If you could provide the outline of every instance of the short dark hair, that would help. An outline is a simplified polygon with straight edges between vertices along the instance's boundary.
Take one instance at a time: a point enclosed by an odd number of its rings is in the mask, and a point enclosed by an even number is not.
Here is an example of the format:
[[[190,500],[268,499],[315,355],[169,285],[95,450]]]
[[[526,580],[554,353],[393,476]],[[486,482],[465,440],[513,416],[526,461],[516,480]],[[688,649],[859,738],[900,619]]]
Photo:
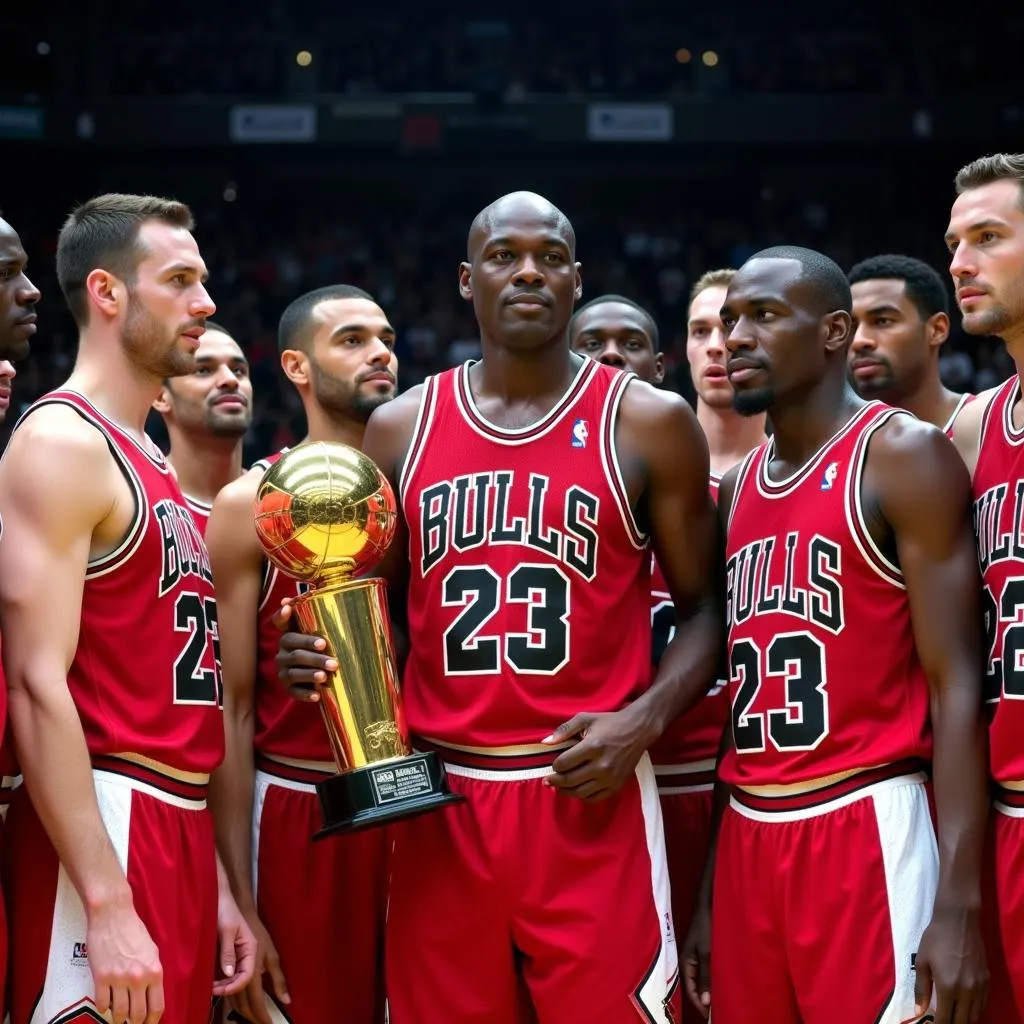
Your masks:
[[[752,255],[747,262],[757,259],[785,259],[798,261],[802,267],[801,280],[808,280],[814,287],[822,304],[822,313],[843,310],[849,313],[852,309],[852,295],[847,277],[837,263],[822,253],[805,247],[784,245],[766,248]]]
[[[851,286],[864,281],[881,279],[902,280],[905,285],[905,293],[917,310],[921,319],[926,320],[938,312],[949,314],[949,299],[947,290],[941,277],[935,269],[918,259],[900,254],[882,254],[860,261],[851,268],[847,276]]]
[[[997,153],[981,157],[965,165],[957,173],[955,179],[955,188],[958,195],[970,190],[1003,180],[1013,180],[1017,182],[1019,191],[1018,204],[1024,209],[1024,153],[1009,154],[1005,153]]]
[[[93,270],[101,268],[115,275],[130,286],[135,282],[138,265],[146,255],[138,240],[139,229],[146,220],[156,220],[191,231],[195,223],[189,206],[175,200],[152,196],[109,193],[92,198],[71,211],[59,233],[56,256],[57,276],[63,295],[76,324],[82,328],[88,321],[88,302],[86,294],[86,279]]]
[[[652,314],[645,308],[634,300],[618,294],[608,293],[590,300],[576,309],[569,323],[570,334],[576,321],[586,310],[600,305],[616,303],[623,304],[636,310],[647,320],[648,332],[654,352],[660,351],[660,342],[657,324]]]
[[[331,300],[357,298],[376,303],[375,299],[367,292],[355,286],[344,284],[338,284],[319,288],[301,295],[291,302],[282,315],[279,322],[278,336],[279,352],[294,349],[309,352],[309,333],[310,321],[315,308],[322,302]]]

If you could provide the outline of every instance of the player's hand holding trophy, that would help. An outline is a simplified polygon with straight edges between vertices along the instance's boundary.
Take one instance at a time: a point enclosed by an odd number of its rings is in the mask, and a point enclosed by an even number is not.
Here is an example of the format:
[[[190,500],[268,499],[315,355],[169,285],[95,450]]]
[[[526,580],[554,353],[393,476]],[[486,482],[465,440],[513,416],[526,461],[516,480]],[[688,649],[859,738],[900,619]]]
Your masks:
[[[267,558],[284,573],[307,584],[309,589],[295,601],[294,611],[299,630],[322,636],[339,667],[319,686],[320,706],[339,773],[317,784],[324,827],[315,837],[372,827],[463,801],[448,790],[443,764],[435,752],[413,753],[403,715],[384,579],[364,575],[380,562],[393,538],[397,515],[394,491],[375,463],[355,448],[340,443],[306,442],[284,453],[263,475],[255,503],[255,526]]]

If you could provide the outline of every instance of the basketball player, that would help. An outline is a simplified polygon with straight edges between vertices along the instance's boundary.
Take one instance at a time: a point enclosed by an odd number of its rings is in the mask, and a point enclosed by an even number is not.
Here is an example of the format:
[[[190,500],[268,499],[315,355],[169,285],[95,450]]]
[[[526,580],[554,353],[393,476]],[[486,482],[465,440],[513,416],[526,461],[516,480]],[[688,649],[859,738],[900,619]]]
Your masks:
[[[707,272],[699,278],[691,290],[687,329],[687,358],[697,398],[696,413],[709,444],[712,491],[716,498],[722,476],[742,459],[748,452],[765,440],[766,416],[762,414],[745,417],[739,415],[732,406],[732,390],[725,369],[727,355],[720,313],[728,285],[735,273],[734,269],[718,269]]]
[[[36,305],[40,298],[40,293],[25,273],[28,258],[18,234],[4,218],[0,216],[0,359],[14,361],[22,359],[29,354],[30,342],[37,329]]]
[[[253,505],[264,470],[279,457],[277,453],[225,488],[215,503],[207,537],[216,581],[225,694],[227,755],[214,777],[213,804],[219,842],[237,900],[257,935],[269,977],[265,1001],[260,977],[232,1000],[239,1015],[258,1022],[321,1022],[340,1012],[346,1024],[371,1024],[382,1019],[381,948],[387,884],[386,832],[378,829],[313,843],[311,836],[323,826],[314,782],[336,772],[322,716],[314,705],[293,701],[278,684],[275,662],[280,635],[272,619],[285,597],[298,595],[300,585],[267,563],[254,527]],[[304,403],[310,441],[334,441],[361,448],[366,421],[374,408],[394,398],[396,385],[395,331],[370,295],[348,285],[335,285],[301,295],[283,312],[279,333],[282,368]]]
[[[723,685],[716,683],[705,698],[686,715],[673,722],[650,751],[661,799],[672,896],[673,921],[677,930],[685,935],[692,918],[709,847],[714,769],[720,738],[728,717],[728,705]],[[656,324],[648,312],[625,297],[609,295],[596,298],[578,309],[570,322],[570,347],[609,365],[629,370],[648,383],[660,386],[664,374]],[[711,367],[721,366],[726,391],[732,394],[724,374],[723,333],[718,315],[730,271],[711,271],[698,281],[692,293],[687,353],[698,392],[697,416],[700,423],[712,418],[719,420],[706,436],[719,445],[719,462],[750,433],[751,420],[740,416],[729,405],[728,414],[704,403],[701,392],[710,391],[716,401],[723,390]],[[674,612],[668,590],[656,561],[652,559],[652,677],[672,635]],[[711,448],[711,496],[716,499],[719,479],[714,470],[716,451]],[[698,1019],[690,1002],[683,1001],[683,1020]],[[764,440],[762,415],[761,433],[753,439],[747,450]],[[732,432],[724,428],[731,425],[739,429]]]
[[[104,195],[74,209],[59,234],[57,276],[80,331],[79,355],[68,383],[32,406],[15,431],[0,467],[0,509],[11,543],[0,544],[0,602],[13,727],[25,784],[14,792],[6,826],[11,878],[11,1024],[92,1018],[189,1024],[208,1018],[211,996],[244,987],[251,976],[255,943],[231,896],[215,854],[212,823],[205,806],[206,780],[224,753],[213,590],[205,548],[166,462],[142,430],[163,378],[191,372],[204,321],[213,311],[187,206],[155,197]]]
[[[953,438],[973,476],[974,518],[983,583],[983,603],[987,633],[985,690],[990,716],[989,740],[990,768],[995,790],[993,822],[994,891],[986,903],[999,923],[987,945],[994,954],[1002,946],[1000,957],[993,956],[993,991],[986,1019],[1011,1024],[1024,1018],[1024,755],[1021,671],[1023,647],[1019,625],[1024,583],[1024,550],[1020,544],[1021,518],[1024,513],[1024,450],[1020,447],[1024,424],[1021,382],[1024,378],[1024,153],[985,156],[963,167],[956,176],[956,195],[945,239],[952,257],[950,266],[964,330],[970,335],[1001,337],[1018,371],[1003,385],[978,397],[959,417]]]
[[[848,273],[853,300],[855,331],[849,350],[849,369],[852,385],[864,399],[876,398],[907,411],[951,435],[955,419],[973,396],[954,393],[944,386],[939,375],[939,356],[950,330],[947,289],[937,271],[921,261],[904,255],[879,255],[857,263]]]
[[[167,457],[201,533],[205,530],[214,498],[225,485],[239,478],[242,472],[242,443],[252,417],[252,386],[247,359],[235,339],[221,326],[207,321],[195,355],[196,369],[190,375],[166,379],[154,407],[163,416],[170,440],[170,450]]]
[[[988,977],[979,933],[980,865],[987,801],[980,716],[978,578],[970,526],[969,480],[942,431],[882,404],[860,400],[847,385],[847,348],[852,330],[850,289],[840,268],[817,251],[779,246],[756,254],[735,274],[722,309],[737,411],[769,414],[774,435],[724,478],[718,504],[727,527],[729,690],[733,716],[719,775],[729,794],[718,835],[714,874],[710,994],[713,1021],[733,1024],[769,1020],[774,1024],[891,1024],[924,1019],[959,1024],[978,1019]],[[938,836],[933,829],[925,765],[932,758]],[[687,940],[687,975],[691,992],[697,963]]]
[[[0,361],[0,425],[7,418],[11,399],[11,388],[16,372],[11,360],[20,359],[28,355],[31,338],[37,330],[35,308],[41,294],[28,278],[25,272],[28,258],[18,235],[8,222],[0,216]],[[0,824],[6,813],[12,786],[18,771],[7,724],[7,690],[2,668],[0,664]],[[7,963],[7,929],[2,889],[0,891],[0,1014],[4,1012]],[[0,521],[0,538],[3,532],[3,525]]]
[[[459,277],[460,294],[473,303],[481,331],[482,359],[439,375],[373,413],[363,445],[400,494],[402,534],[391,546],[386,570],[394,595],[404,594],[409,651],[403,686],[406,717],[417,747],[441,752],[453,787],[468,803],[396,825],[386,944],[391,1024],[511,1024],[527,1014],[542,1024],[571,1018],[601,1024],[678,1019],[679,997],[660,808],[647,750],[671,721],[706,694],[714,678],[721,635],[716,527],[708,489],[707,446],[685,401],[571,352],[566,337],[572,307],[582,290],[573,229],[565,216],[542,197],[521,191],[497,200],[474,219]],[[675,603],[676,633],[650,683],[648,535]],[[315,639],[286,633],[280,657],[281,680],[298,686],[318,681],[332,662],[314,651]]]

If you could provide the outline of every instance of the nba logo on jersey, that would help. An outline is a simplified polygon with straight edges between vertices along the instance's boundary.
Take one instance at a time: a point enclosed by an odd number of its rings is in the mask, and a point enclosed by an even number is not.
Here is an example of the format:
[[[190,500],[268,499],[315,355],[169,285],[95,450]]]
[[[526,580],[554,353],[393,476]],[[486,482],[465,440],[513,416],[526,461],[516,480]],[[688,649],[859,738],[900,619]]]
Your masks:
[[[579,449],[585,448],[589,434],[588,420],[584,419],[576,419],[573,425],[571,447]]]
[[[821,481],[820,488],[823,491],[831,490],[834,483],[837,477],[839,464],[838,462],[832,462],[826,468]]]

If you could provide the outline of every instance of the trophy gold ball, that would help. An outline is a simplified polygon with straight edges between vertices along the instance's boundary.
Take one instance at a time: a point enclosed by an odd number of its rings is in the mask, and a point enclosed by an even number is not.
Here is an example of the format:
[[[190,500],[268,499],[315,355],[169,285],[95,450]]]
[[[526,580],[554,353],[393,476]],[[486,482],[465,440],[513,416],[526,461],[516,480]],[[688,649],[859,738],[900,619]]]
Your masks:
[[[307,585],[293,605],[298,630],[325,638],[327,652],[339,666],[318,686],[320,708],[338,771],[316,784],[324,827],[313,838],[375,827],[463,801],[449,791],[443,764],[435,752],[413,752],[405,724],[384,580],[371,575],[393,541],[397,523],[397,504],[391,484],[375,463],[358,449],[338,442],[309,442],[287,449],[262,475],[254,505],[254,526],[266,556],[281,572]]]

